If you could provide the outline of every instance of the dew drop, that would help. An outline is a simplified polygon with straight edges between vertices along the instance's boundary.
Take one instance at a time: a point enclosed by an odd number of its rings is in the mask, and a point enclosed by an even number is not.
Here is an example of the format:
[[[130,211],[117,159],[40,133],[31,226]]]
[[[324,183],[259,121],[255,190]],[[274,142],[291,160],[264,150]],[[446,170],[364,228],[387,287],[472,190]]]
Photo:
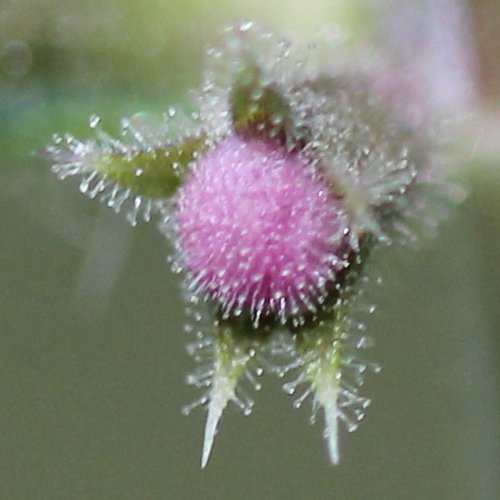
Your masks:
[[[283,121],[283,115],[279,113],[278,113],[271,115],[271,123],[274,125],[280,125]]]
[[[130,120],[127,118],[123,118],[120,123],[121,127],[122,134],[125,134],[128,130],[130,126]]]
[[[56,144],[61,144],[63,140],[63,138],[58,134],[53,134],[52,137],[52,141]]]
[[[242,32],[246,32],[248,31],[252,28],[253,24],[251,21],[247,21],[240,24],[239,30]]]
[[[349,433],[351,433],[355,431],[359,427],[358,424],[352,422],[348,422],[347,424],[346,422],[347,429]]]
[[[264,91],[263,90],[261,87],[258,87],[251,91],[251,99],[254,101],[259,101],[263,96]]]
[[[94,114],[90,116],[89,121],[89,126],[91,129],[95,129],[100,123],[101,121],[101,117],[95,114]]]

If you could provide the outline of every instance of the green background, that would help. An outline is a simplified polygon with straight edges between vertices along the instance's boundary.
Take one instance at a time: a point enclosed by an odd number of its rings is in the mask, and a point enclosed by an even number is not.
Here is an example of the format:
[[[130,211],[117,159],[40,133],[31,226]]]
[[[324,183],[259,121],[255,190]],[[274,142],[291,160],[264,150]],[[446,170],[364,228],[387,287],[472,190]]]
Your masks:
[[[367,355],[384,366],[380,375],[368,375],[364,393],[374,400],[360,429],[351,435],[342,434],[342,465],[329,467],[319,425],[310,427],[308,407],[296,412],[275,378],[266,376],[252,416],[244,417],[231,407],[224,417],[208,469],[200,471],[199,462],[204,414],[200,409],[186,419],[179,409],[198,395],[183,381],[193,362],[185,352],[184,314],[176,277],[169,270],[166,260],[168,245],[152,224],[133,229],[120,217],[81,196],[74,182],[59,182],[50,172],[48,163],[39,153],[54,132],[70,131],[88,137],[87,116],[98,111],[106,129],[116,131],[119,118],[138,111],[161,112],[200,84],[202,48],[225,22],[243,17],[260,19],[300,39],[306,39],[320,23],[337,21],[358,35],[374,22],[360,2],[301,2],[159,1],[1,1],[0,13],[0,498],[11,499],[454,499],[500,499],[500,178],[494,126],[477,121],[492,137],[493,147],[468,147],[479,137],[475,128],[464,142],[460,174],[471,195],[441,227],[440,236],[417,251],[390,249],[377,256],[371,272],[384,277],[384,284],[369,293],[379,308],[367,325],[377,345]]]

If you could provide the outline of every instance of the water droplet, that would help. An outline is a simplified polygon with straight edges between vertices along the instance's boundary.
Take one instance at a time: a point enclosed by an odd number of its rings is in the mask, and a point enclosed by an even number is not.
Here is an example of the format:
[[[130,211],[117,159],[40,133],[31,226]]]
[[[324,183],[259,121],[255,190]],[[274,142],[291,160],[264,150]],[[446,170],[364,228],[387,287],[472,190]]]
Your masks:
[[[351,422],[347,422],[346,424],[348,432],[354,432],[359,427],[358,424]]]
[[[120,123],[121,127],[122,134],[125,134],[128,130],[130,126],[130,120],[127,118],[123,118]]]
[[[100,123],[101,121],[101,117],[95,114],[94,114],[90,116],[89,121],[89,126],[91,129],[95,129]]]
[[[241,22],[239,29],[242,32],[246,32],[250,30],[253,26],[253,22],[249,21],[247,21],[242,23]]]
[[[264,91],[263,90],[261,87],[258,87],[251,91],[251,98],[253,101],[257,101],[261,99],[263,96]]]
[[[283,121],[283,115],[279,113],[276,113],[271,116],[271,123],[274,125],[280,125]]]
[[[52,141],[56,144],[61,144],[63,140],[63,138],[58,134],[53,134],[52,137]]]

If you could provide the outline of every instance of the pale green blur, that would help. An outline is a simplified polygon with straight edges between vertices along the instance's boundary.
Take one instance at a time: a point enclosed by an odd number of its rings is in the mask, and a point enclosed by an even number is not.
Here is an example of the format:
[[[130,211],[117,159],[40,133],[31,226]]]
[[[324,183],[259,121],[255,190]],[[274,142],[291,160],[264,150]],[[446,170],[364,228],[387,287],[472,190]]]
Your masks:
[[[357,0],[233,0],[85,0],[0,0],[0,407],[0,499],[245,499],[492,500],[500,497],[500,178],[498,174],[498,112],[477,118],[475,130],[464,130],[460,153],[461,176],[471,195],[441,228],[439,237],[419,250],[388,250],[373,267],[373,274],[385,276],[384,286],[374,287],[371,300],[379,307],[367,326],[377,345],[366,357],[383,364],[382,374],[369,376],[363,393],[374,400],[358,432],[342,435],[341,466],[330,468],[321,434],[323,425],[308,426],[309,409],[292,410],[292,402],[273,377],[265,377],[263,391],[256,395],[256,409],[249,419],[231,410],[223,418],[208,469],[199,469],[204,412],[183,417],[180,408],[200,394],[185,385],[184,378],[194,365],[182,347],[190,337],[182,329],[185,318],[177,280],[166,264],[167,244],[152,225],[130,229],[125,220],[79,194],[75,182],[58,182],[40,152],[56,131],[89,137],[88,116],[99,112],[106,130],[117,132],[120,117],[143,111],[161,113],[171,105],[188,104],[188,92],[200,85],[204,46],[214,40],[224,23],[254,18],[305,43],[323,29],[351,35],[350,43],[363,47],[378,20],[374,3]],[[499,104],[491,91],[485,108],[496,110]]]

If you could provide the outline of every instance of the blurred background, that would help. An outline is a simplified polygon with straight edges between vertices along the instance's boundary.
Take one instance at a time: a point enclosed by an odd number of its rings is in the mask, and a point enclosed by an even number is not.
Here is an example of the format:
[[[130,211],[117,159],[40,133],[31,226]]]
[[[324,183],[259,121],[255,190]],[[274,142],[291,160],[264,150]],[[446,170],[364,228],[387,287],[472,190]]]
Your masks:
[[[410,0],[405,2],[377,0],[211,0],[0,0],[0,429],[0,497],[7,499],[306,499],[495,499],[500,498],[500,7],[498,0]],[[374,400],[363,424],[353,435],[343,435],[343,461],[335,470],[328,465],[319,425],[308,426],[309,409],[295,410],[275,379],[267,376],[250,419],[228,409],[208,469],[201,472],[199,462],[204,412],[196,411],[187,419],[179,409],[198,395],[183,382],[193,363],[184,351],[183,308],[175,277],[166,265],[167,245],[153,226],[140,225],[135,229],[103,207],[82,197],[73,182],[61,183],[50,173],[49,163],[38,154],[56,131],[89,137],[88,116],[99,112],[108,131],[117,132],[120,118],[141,111],[161,113],[171,105],[183,104],[201,80],[203,49],[227,22],[256,19],[304,43],[326,27],[341,35],[362,54],[374,46],[392,55],[412,88],[411,98],[461,119],[453,142],[456,174],[469,189],[469,197],[441,227],[440,236],[417,252],[391,250],[381,268],[386,283],[373,292],[379,309],[367,325],[377,345],[368,356],[384,365],[380,375],[369,376],[363,392]]]

